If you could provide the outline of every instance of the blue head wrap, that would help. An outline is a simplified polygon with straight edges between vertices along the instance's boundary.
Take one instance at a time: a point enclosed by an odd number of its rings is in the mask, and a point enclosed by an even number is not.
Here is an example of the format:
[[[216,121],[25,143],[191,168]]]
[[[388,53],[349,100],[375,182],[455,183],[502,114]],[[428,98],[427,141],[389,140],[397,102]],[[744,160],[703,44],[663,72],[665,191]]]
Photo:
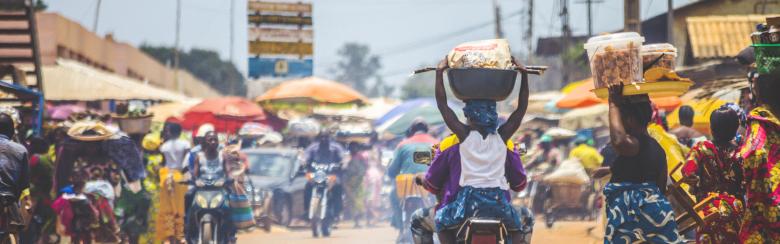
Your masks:
[[[479,99],[475,99],[471,100],[465,100],[465,106],[463,109],[464,114],[472,123],[480,128],[475,128],[482,133],[487,134],[495,133],[497,129],[498,125],[498,115],[496,109],[496,101],[491,100]]]

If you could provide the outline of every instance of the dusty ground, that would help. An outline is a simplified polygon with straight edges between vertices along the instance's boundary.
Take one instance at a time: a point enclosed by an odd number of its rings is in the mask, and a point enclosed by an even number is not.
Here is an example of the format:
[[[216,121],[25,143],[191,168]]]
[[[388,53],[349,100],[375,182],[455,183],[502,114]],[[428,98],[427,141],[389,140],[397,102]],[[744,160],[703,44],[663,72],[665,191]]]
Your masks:
[[[238,243],[277,243],[281,244],[294,243],[307,244],[330,243],[348,244],[355,243],[368,243],[373,244],[390,243],[394,243],[397,232],[387,224],[385,224],[371,228],[361,228],[355,229],[348,225],[333,231],[332,237],[328,238],[312,238],[309,229],[300,229],[290,230],[275,226],[269,234],[260,230],[249,233],[243,234],[239,236]],[[601,234],[598,229],[591,231],[595,234],[588,234],[588,229],[596,225],[594,222],[558,222],[551,229],[547,229],[542,223],[540,218],[535,226],[532,243],[580,243],[584,244],[597,243],[602,243]]]

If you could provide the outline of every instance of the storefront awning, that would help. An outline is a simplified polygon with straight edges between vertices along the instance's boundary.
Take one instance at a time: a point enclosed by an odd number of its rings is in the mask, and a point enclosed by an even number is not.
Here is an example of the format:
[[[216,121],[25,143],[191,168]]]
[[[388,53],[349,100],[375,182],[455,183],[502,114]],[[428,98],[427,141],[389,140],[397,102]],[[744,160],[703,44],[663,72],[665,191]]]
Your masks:
[[[44,85],[44,93],[46,100],[65,101],[63,100],[76,101],[119,100],[145,100],[168,101],[184,101],[190,99],[186,96],[176,92],[152,86],[131,78],[96,69],[92,67],[75,61],[60,59],[56,65],[46,66],[43,67],[43,75],[47,81]]]

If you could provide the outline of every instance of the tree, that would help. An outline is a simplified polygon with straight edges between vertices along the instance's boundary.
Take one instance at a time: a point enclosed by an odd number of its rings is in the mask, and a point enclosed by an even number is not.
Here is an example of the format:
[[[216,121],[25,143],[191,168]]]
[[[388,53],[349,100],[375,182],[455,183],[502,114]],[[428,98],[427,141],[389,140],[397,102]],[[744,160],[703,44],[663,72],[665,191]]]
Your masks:
[[[186,52],[179,52],[180,67],[185,70],[191,73],[196,77],[206,82],[211,87],[224,94],[244,96],[247,89],[244,78],[232,62],[224,61],[220,59],[218,53],[214,51],[195,48]],[[167,64],[171,64],[173,59],[173,48],[161,46],[151,46],[146,44],[142,44],[140,49],[160,62]]]
[[[375,76],[375,81],[372,87],[367,94],[368,96],[373,97],[387,97],[392,96],[395,90],[395,87],[391,85],[385,83],[382,77],[380,76]]]
[[[377,73],[381,66],[381,62],[379,56],[370,54],[370,49],[367,45],[358,43],[347,43],[338,50],[338,55],[341,56],[341,60],[337,64],[336,73],[337,71],[337,80],[338,80],[349,85],[356,90],[367,95],[369,93],[367,84],[370,78],[377,77]],[[382,87],[384,84],[376,84]],[[376,82],[380,82],[382,80],[376,80]]]

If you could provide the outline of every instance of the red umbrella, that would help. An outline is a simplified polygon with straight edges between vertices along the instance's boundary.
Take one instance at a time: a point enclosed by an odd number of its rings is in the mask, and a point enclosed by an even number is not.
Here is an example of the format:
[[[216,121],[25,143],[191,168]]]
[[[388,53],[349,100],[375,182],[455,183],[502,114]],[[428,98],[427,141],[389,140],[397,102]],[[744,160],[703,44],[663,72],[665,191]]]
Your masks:
[[[266,116],[262,108],[253,102],[243,98],[237,97],[222,97],[218,98],[206,99],[185,112],[181,121],[182,127],[189,130],[193,130],[206,123],[213,124],[217,132],[236,133],[245,122],[265,122]]]

